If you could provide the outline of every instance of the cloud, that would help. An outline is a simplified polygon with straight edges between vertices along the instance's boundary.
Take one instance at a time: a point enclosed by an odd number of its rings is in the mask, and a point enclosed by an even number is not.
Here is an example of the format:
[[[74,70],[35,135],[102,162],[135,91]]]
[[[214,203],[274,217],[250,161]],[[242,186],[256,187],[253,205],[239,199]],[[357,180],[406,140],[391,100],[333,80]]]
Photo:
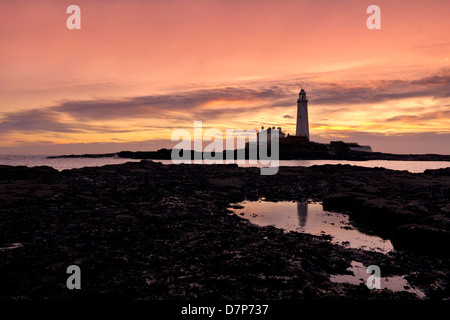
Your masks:
[[[426,121],[435,120],[450,119],[450,110],[443,110],[445,111],[440,111],[424,113],[423,114],[411,115],[401,115],[389,118],[384,121],[391,122],[397,121],[410,122],[415,122]]]
[[[81,133],[91,132],[106,133],[117,133],[169,129],[186,127],[192,128],[191,121],[198,120],[220,123],[228,122],[243,125],[262,125],[254,120],[267,121],[275,116],[279,117],[278,121],[281,125],[282,119],[295,119],[288,112],[295,111],[298,79],[280,80],[274,85],[275,81],[258,83],[252,80],[247,88],[243,82],[238,86],[228,86],[131,97],[112,100],[102,99],[63,101],[56,105],[44,108],[4,113],[0,121],[0,133],[19,132],[31,133],[36,132]],[[333,124],[340,120],[343,114],[351,115],[355,110],[355,105],[366,104],[366,105],[413,97],[428,97],[444,100],[450,96],[450,70],[444,70],[439,74],[412,80],[384,80],[337,83],[314,79],[310,79],[307,88],[307,93],[311,104],[322,120],[324,114]],[[389,122],[402,121],[408,122],[450,118],[449,110],[424,109],[429,113],[421,113],[417,108],[408,113],[392,117],[391,111],[387,106],[385,111],[380,111],[378,121],[385,121]],[[311,122],[312,127],[318,123]],[[117,121],[123,121],[119,126]],[[137,119],[139,123],[133,124]]]
[[[411,81],[401,80],[379,80],[355,85],[343,83],[342,84],[334,83],[321,83],[316,86],[309,96],[313,96],[314,104],[337,105],[368,104],[401,99],[419,97],[446,98],[450,97],[450,75],[443,76],[437,75]]]
[[[450,47],[450,42],[440,42],[438,43],[421,44],[417,45],[411,47],[414,49],[419,48],[423,49],[438,48],[446,47]]]
[[[34,109],[3,114],[3,118],[0,122],[0,133],[16,132],[33,133],[48,132],[71,133],[96,132],[114,132],[118,133],[131,131],[131,129],[124,130],[115,128],[111,126],[102,126],[90,125],[85,123],[65,121],[61,119],[62,113],[57,112],[55,108],[46,108],[42,109]]]
[[[173,126],[162,126],[153,122],[146,126],[141,124],[140,128],[166,129],[175,127],[179,128],[183,127],[180,123],[198,120],[218,119],[227,115],[234,116],[259,110],[265,106],[280,107],[287,103],[282,98],[287,98],[290,94],[286,89],[275,87],[254,89],[227,87],[216,89],[206,89],[169,94],[141,96],[116,100],[101,100],[67,101],[52,107],[5,113],[0,121],[0,133],[15,131],[24,132],[37,132],[48,131],[70,133],[77,133],[90,131],[107,132],[129,132],[137,129],[135,128],[119,129],[112,126],[102,125],[101,126],[89,124],[89,122],[135,119],[173,119]],[[234,110],[226,104],[235,102],[241,102],[246,105]],[[207,105],[218,101],[222,103],[221,107]],[[61,119],[68,117],[75,119],[70,122]],[[277,105],[273,106],[273,101],[280,101]]]
[[[202,111],[198,111],[200,107],[215,101],[233,102],[240,101],[271,101],[285,97],[289,94],[286,90],[279,88],[269,88],[253,89],[228,87],[221,89],[211,89],[199,90],[169,94],[142,96],[119,100],[107,100],[73,101],[65,102],[60,105],[53,108],[54,111],[65,113],[79,120],[106,120],[145,117],[158,118],[164,118],[172,111],[192,112],[194,111],[201,115],[209,113]],[[217,110],[216,113],[224,113],[226,110]]]
[[[25,132],[33,132],[52,131],[69,133],[80,132],[79,124],[75,123],[71,124],[60,122],[58,113],[50,109],[34,109],[30,110],[22,111],[4,114],[1,122],[0,123],[0,132],[20,131]]]

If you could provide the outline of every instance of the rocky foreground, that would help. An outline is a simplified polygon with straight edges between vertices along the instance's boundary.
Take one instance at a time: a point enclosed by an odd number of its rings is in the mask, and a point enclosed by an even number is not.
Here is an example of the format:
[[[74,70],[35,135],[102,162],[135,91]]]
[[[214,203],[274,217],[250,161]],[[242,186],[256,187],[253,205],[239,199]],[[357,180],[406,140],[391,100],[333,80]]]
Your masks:
[[[138,163],[59,171],[46,167],[35,168],[0,166],[0,299],[265,299],[419,299],[413,293],[382,290],[369,290],[362,280],[361,285],[339,284],[329,281],[330,275],[346,273],[351,261],[356,260],[380,266],[383,276],[406,274],[408,282],[424,291],[428,299],[448,299],[450,295],[449,285],[450,207],[450,169],[428,170],[422,174],[348,166],[282,167],[275,176],[261,176],[258,168],[239,168],[234,165],[165,165],[143,161]],[[348,212],[357,227],[393,241],[396,251],[387,255],[348,248],[331,244],[328,238],[291,232],[287,233],[273,227],[258,227],[235,215],[230,214],[230,204],[262,198],[272,201],[309,199],[323,202],[325,209]],[[68,290],[66,286],[66,268],[75,263],[82,271],[82,290]]]

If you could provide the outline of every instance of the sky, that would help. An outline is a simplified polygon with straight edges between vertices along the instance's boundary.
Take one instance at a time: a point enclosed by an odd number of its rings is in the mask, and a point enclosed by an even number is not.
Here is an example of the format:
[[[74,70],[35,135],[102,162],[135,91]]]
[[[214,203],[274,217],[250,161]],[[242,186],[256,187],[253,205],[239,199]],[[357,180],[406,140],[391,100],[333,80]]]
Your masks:
[[[284,132],[295,134],[296,102],[301,87],[307,92],[311,141],[321,142],[339,140],[372,146],[373,151],[400,153],[433,153],[450,154],[450,0],[370,0],[311,1],[295,0],[76,0],[41,1],[0,0],[0,154],[54,154],[115,152],[123,150],[154,150],[175,145],[170,141],[173,130],[180,129],[194,130],[194,121],[202,121],[204,129],[217,128],[225,134],[226,129],[258,129],[262,126],[281,126]],[[381,29],[369,30],[366,25],[367,7],[374,4],[381,8]],[[65,9],[74,3],[81,8],[81,30],[69,30],[65,23],[70,16]]]

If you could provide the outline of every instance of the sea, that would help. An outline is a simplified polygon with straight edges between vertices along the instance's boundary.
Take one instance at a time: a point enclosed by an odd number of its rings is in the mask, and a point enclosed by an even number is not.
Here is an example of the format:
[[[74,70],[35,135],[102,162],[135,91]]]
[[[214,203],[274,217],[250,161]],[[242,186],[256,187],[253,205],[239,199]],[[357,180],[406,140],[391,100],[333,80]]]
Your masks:
[[[68,169],[87,167],[98,167],[106,165],[119,164],[130,162],[138,162],[141,160],[135,159],[129,159],[113,157],[93,158],[54,158],[48,159],[46,155],[0,155],[0,165],[21,166],[33,167],[38,166],[48,166],[60,171]],[[405,170],[414,173],[421,173],[428,169],[437,169],[450,167],[450,162],[442,161],[403,161],[381,160],[355,161],[337,160],[279,160],[279,166],[300,166],[307,167],[315,165],[324,165],[329,164],[333,165],[340,164],[346,164],[365,167],[380,167],[393,170]],[[260,164],[250,164],[246,161],[245,163],[237,165],[243,167],[264,167]],[[152,160],[164,164],[172,164],[172,160]],[[226,163],[234,163],[229,161]]]

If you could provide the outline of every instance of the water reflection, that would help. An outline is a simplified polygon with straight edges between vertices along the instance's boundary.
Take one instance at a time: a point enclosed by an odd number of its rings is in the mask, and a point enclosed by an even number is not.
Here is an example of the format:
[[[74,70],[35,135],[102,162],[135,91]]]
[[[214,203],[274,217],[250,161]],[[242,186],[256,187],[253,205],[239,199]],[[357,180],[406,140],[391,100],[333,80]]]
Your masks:
[[[393,246],[389,240],[385,240],[379,237],[365,234],[357,230],[350,224],[348,216],[344,214],[324,211],[320,203],[296,202],[283,201],[279,202],[260,201],[246,201],[239,203],[235,206],[234,212],[256,224],[262,226],[272,225],[287,231],[293,231],[315,235],[322,235],[326,234],[332,236],[332,242],[349,247],[385,253],[393,250]]]
[[[361,263],[356,261],[351,261],[351,267],[346,269],[352,273],[351,275],[332,275],[330,278],[331,281],[337,283],[347,283],[355,285],[358,285],[365,282],[369,275],[367,272],[367,267]],[[406,291],[414,294],[423,299],[426,297],[424,292],[420,290],[409,284],[407,280],[402,276],[393,276],[389,277],[381,277],[380,281],[381,287],[380,289],[387,289],[393,291]]]
[[[308,213],[308,203],[306,202],[298,202],[297,205],[297,212],[299,220],[299,223],[300,227],[304,228],[306,226],[306,222]]]

